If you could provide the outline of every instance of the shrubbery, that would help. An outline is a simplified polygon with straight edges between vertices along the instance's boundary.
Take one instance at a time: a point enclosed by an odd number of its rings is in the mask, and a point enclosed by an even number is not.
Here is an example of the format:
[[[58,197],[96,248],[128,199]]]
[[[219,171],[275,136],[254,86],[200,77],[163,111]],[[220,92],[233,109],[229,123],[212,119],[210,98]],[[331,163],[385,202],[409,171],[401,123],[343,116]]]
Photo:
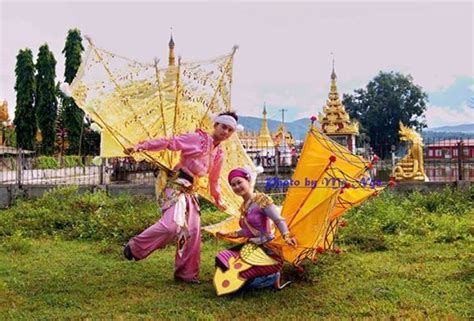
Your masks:
[[[40,198],[32,200],[18,199],[15,205],[11,208],[0,212],[0,237],[19,235],[26,237],[35,237],[52,236],[68,240],[75,239],[100,240],[124,242],[158,220],[160,216],[155,201],[139,196],[124,195],[109,197],[104,191],[78,193],[78,187],[70,186],[52,190],[46,193]],[[203,225],[215,223],[224,218],[225,214],[213,211],[210,204],[203,203],[202,218]]]
[[[363,250],[369,251],[386,249],[390,245],[395,246],[408,243],[404,241],[413,237],[422,237],[435,242],[451,242],[472,237],[474,231],[470,227],[470,222],[474,217],[474,186],[466,191],[461,191],[446,189],[441,192],[433,192],[426,194],[421,194],[416,192],[407,194],[400,194],[388,191],[357,208],[351,209],[345,218],[349,221],[349,226],[343,229],[339,235],[339,239],[345,243],[354,245]]]
[[[79,195],[77,187],[63,187],[44,194],[41,198],[30,200],[19,199],[13,207],[0,212],[0,237],[57,237],[63,239],[84,239],[98,241],[124,242],[158,220],[160,215],[154,201],[143,197],[126,195],[110,197],[104,192],[86,192]],[[467,191],[461,192],[447,189],[441,193],[435,192],[425,195],[417,193],[399,194],[388,191],[357,208],[352,209],[344,218],[349,221],[349,226],[339,230],[338,238],[343,244],[355,246],[364,251],[379,251],[394,246],[409,244],[410,237],[425,238],[434,242],[452,242],[472,237],[474,231],[470,224],[474,215],[474,187]],[[225,214],[217,211],[209,202],[201,201],[202,226],[218,222],[226,218]]]
[[[45,193],[42,197],[35,200],[19,200],[11,209],[1,211],[0,236],[10,236],[18,233],[26,237],[54,236],[66,239],[113,240],[121,242],[141,231],[145,225],[153,223],[158,218],[157,210],[152,201],[126,195],[112,198],[107,196],[105,192],[86,192],[78,195],[78,187],[65,187]]]
[[[47,156],[40,156],[35,159],[33,166],[33,168],[38,169],[43,169],[41,170],[48,169],[55,169],[59,168],[59,164],[56,158],[55,157]]]
[[[63,167],[83,167],[84,165],[82,159],[82,157],[77,155],[68,155],[63,157]]]
[[[82,156],[74,155],[67,155],[62,157],[62,159],[60,162],[56,157],[48,156],[40,156],[34,159],[33,168],[36,169],[56,169],[61,168],[80,167],[84,167],[84,164]],[[91,165],[91,156],[86,159],[86,165],[89,166]]]

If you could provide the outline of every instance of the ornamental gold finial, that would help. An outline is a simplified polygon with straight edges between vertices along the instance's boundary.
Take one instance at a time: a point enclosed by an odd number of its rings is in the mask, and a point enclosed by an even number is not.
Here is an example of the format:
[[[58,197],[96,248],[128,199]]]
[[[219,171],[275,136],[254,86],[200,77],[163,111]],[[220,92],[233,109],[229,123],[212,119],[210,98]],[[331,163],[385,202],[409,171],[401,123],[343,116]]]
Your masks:
[[[336,77],[335,68],[335,56],[333,52],[331,52],[332,58],[332,68],[331,79],[334,80],[338,77]]]
[[[172,31],[172,27],[170,27],[170,36],[169,45],[169,61],[168,65],[170,66],[174,66],[175,64],[175,56],[174,52],[175,44],[173,38]]]

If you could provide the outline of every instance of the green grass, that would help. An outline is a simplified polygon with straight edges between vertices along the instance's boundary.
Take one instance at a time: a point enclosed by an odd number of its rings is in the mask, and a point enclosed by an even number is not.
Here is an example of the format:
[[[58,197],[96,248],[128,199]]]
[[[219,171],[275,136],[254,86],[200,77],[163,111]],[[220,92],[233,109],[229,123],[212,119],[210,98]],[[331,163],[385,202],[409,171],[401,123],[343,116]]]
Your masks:
[[[340,230],[338,244],[344,251],[340,254],[325,253],[317,264],[306,263],[304,274],[298,274],[289,266],[284,267],[284,278],[295,281],[281,292],[263,290],[233,297],[216,297],[212,284],[214,255],[228,245],[206,237],[203,246],[201,272],[202,285],[187,285],[173,281],[174,246],[168,247],[139,262],[127,262],[121,255],[123,236],[107,233],[101,224],[107,224],[112,231],[119,226],[127,236],[137,227],[135,223],[126,224],[128,218],[134,218],[137,212],[155,210],[152,202],[143,200],[139,203],[126,196],[110,199],[105,195],[79,195],[59,191],[61,202],[55,201],[56,193],[34,201],[20,201],[14,208],[0,212],[0,268],[0,320],[37,319],[104,319],[133,320],[141,319],[242,320],[284,320],[372,318],[447,319],[472,319],[474,312],[472,292],[474,269],[473,261],[472,224],[474,218],[472,191],[458,194],[447,191],[440,195],[400,195],[387,193],[348,214],[349,226]],[[75,216],[66,214],[68,206],[73,206],[85,225],[96,227],[97,235],[84,233],[81,237],[71,226]],[[202,219],[208,223],[219,219],[221,215],[205,204]],[[47,221],[44,225],[49,233],[40,233],[38,221]],[[438,202],[453,203],[444,208]],[[80,231],[82,225],[74,223]],[[97,203],[102,209],[97,213]],[[149,218],[156,219],[156,213]]]

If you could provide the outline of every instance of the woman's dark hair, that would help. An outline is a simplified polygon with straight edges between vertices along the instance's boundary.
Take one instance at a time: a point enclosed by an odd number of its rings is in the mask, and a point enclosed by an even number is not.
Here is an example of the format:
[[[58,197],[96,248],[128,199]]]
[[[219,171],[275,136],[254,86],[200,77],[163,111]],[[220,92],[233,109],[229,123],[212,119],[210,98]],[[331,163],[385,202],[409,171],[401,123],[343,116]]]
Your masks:
[[[237,121],[238,121],[238,117],[236,113],[232,111],[226,111],[228,112],[223,112],[219,114],[218,115],[218,116],[227,115],[232,117]]]

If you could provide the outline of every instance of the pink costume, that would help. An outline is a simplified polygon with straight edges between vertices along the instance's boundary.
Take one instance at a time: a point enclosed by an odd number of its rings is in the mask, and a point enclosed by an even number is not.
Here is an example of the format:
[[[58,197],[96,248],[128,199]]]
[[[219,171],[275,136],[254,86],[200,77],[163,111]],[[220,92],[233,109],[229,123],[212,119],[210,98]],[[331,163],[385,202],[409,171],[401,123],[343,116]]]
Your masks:
[[[179,235],[182,248],[176,252],[175,265],[175,277],[185,281],[197,280],[199,276],[201,239],[199,206],[193,192],[189,189],[190,185],[189,179],[179,178],[168,182],[164,191],[164,201],[162,207],[162,216],[160,220],[129,241],[128,245],[134,258],[140,260],[145,258],[158,248],[163,248]],[[222,204],[218,181],[223,163],[223,152],[220,145],[214,148],[212,136],[199,129],[195,131],[169,139],[164,138],[147,141],[134,147],[136,151],[140,149],[152,151],[168,150],[181,151],[180,161],[173,170],[183,172],[191,176],[202,176],[209,175],[209,184],[210,192],[217,204]]]

